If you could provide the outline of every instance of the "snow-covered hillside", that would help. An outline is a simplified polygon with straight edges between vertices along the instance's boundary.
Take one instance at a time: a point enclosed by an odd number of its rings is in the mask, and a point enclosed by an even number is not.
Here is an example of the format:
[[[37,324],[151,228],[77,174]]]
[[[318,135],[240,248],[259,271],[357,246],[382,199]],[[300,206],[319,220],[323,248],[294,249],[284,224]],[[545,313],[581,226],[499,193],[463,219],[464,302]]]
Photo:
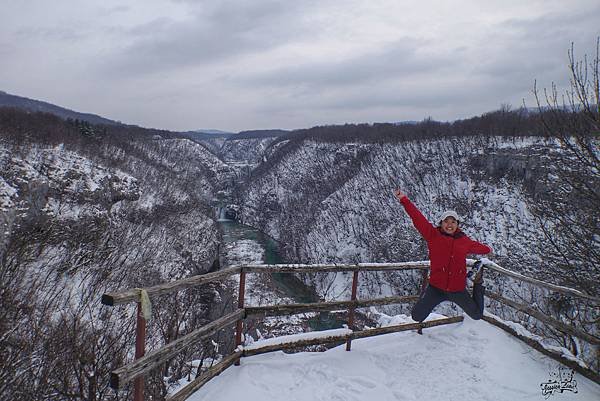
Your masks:
[[[492,246],[495,252],[489,257],[509,269],[558,284],[556,270],[546,259],[550,249],[535,212],[541,201],[552,200],[553,191],[546,184],[560,150],[556,142],[542,137],[503,137],[473,136],[432,138],[423,140],[352,142],[305,139],[276,144],[277,150],[256,169],[244,193],[241,214],[245,223],[260,228],[279,241],[289,262],[309,263],[326,262],[330,263],[387,262],[428,259],[427,247],[393,194],[395,188],[401,188],[434,224],[443,210],[454,209],[462,216],[461,226],[469,236]],[[487,287],[521,303],[533,305],[545,314],[584,328],[598,336],[598,327],[589,323],[597,320],[597,306],[548,292],[493,274],[486,274]],[[422,279],[420,274],[403,272],[363,274],[358,282],[358,298],[368,298],[378,296],[418,294]],[[527,328],[538,334],[552,338],[558,344],[566,344],[589,363],[595,364],[594,347],[547,327],[535,320],[521,316],[497,303],[488,302],[488,307],[503,318],[526,322]],[[350,298],[349,274],[315,274],[301,274],[302,279],[316,290],[323,299],[345,300]],[[385,307],[386,314],[408,313],[405,305]],[[561,229],[544,220],[544,229],[551,231]],[[443,314],[451,313],[449,303],[437,309]]]
[[[150,259],[146,260],[145,269],[157,269],[168,278],[206,269],[212,260],[217,240],[217,231],[209,204],[222,176],[227,173],[227,166],[199,145],[184,139],[128,143],[129,149],[106,145],[94,156],[68,148],[62,144],[55,146],[36,144],[20,145],[4,143],[0,151],[4,190],[2,200],[6,228],[2,234],[7,242],[29,226],[45,225],[46,234],[33,240],[47,253],[53,247],[64,250],[58,254],[65,255],[67,249],[79,254],[80,249],[70,249],[70,237],[78,227],[88,236],[92,230],[96,238],[89,238],[97,245],[90,252],[85,266],[90,267],[101,251],[97,246],[109,235],[114,237],[121,233],[136,232],[137,240],[129,245],[133,248],[151,246],[155,251]],[[76,266],[60,258],[60,263],[70,272],[75,274]],[[50,268],[50,264],[39,254],[35,262]],[[61,225],[61,231],[52,232],[54,225]],[[65,227],[71,227],[71,231],[64,231]]]
[[[125,359],[133,350],[134,308],[108,308],[100,304],[102,293],[123,289],[148,286],[208,271],[218,255],[220,235],[214,216],[212,199],[232,172],[226,165],[204,147],[189,140],[166,134],[162,136],[120,128],[119,136],[88,125],[84,133],[70,123],[43,115],[4,112],[0,132],[0,219],[1,229],[0,322],[0,347],[2,351],[0,381],[0,399],[9,394],[15,400],[56,398],[103,399],[112,391],[108,387],[108,374],[115,361]],[[200,321],[214,318],[212,306],[219,297],[220,286],[192,290],[176,299],[165,298],[154,306],[154,321],[148,328],[148,348],[166,342]],[[201,305],[187,311],[185,305]],[[177,370],[177,360],[170,364]]]
[[[273,137],[266,138],[235,139],[231,138],[225,141],[220,151],[225,160],[240,161],[245,161],[249,163],[258,163],[261,159],[263,153],[268,146],[275,138]]]
[[[265,153],[269,146],[277,137],[263,136],[257,137],[249,136],[242,139],[238,139],[234,136],[227,138],[203,138],[195,140],[201,143],[215,155],[224,161],[234,175],[229,183],[231,184],[222,191],[219,195],[221,201],[228,204],[237,203],[237,192],[235,189],[236,184],[243,182],[248,179],[252,170],[266,157]]]
[[[496,248],[491,258],[507,267],[541,278],[554,278],[544,259],[545,245],[533,212],[537,201],[548,198],[551,192],[545,183],[558,148],[555,143],[539,137],[450,136],[408,140],[337,140],[306,139],[298,132],[284,138],[248,138],[230,143],[214,155],[203,145],[173,133],[130,127],[99,127],[43,115],[4,110],[0,112],[0,259],[2,266],[0,277],[0,401],[7,395],[16,400],[45,399],[109,399],[130,397],[129,388],[115,394],[108,386],[109,371],[133,358],[134,305],[111,308],[100,306],[100,295],[121,289],[146,287],[219,268],[215,261],[221,253],[224,264],[258,262],[264,254],[256,240],[239,239],[225,248],[215,217],[217,207],[240,211],[243,221],[278,239],[286,262],[320,262],[399,261],[427,259],[427,250],[392,193],[395,188],[402,188],[433,222],[443,209],[454,208],[463,216],[463,227],[469,235]],[[232,280],[153,299],[152,318],[147,326],[147,351],[179,338],[236,306],[237,281]],[[488,288],[542,310],[547,315],[597,336],[597,305],[576,302],[518,282],[486,274]],[[192,345],[147,375],[147,392],[154,399],[163,399],[173,384],[192,372],[191,360],[214,361],[231,350],[234,336],[228,329],[205,343]],[[415,294],[423,280],[419,273],[367,273],[359,278],[359,298]],[[520,321],[530,330],[569,350],[590,365],[596,363],[592,347],[576,338],[544,327],[540,322],[510,311],[488,298],[486,307],[504,318]],[[349,274],[303,274],[312,298],[345,300],[349,298]],[[309,314],[246,323],[246,339],[300,332],[309,328]],[[247,302],[260,305],[292,302],[294,297],[277,290],[271,281],[253,276],[247,279]],[[383,399],[404,393],[382,388],[381,382],[362,382]],[[280,383],[301,383],[312,374],[296,376],[286,372]],[[348,381],[331,367],[319,371],[343,385]],[[388,314],[408,313],[410,304],[379,309]],[[475,334],[447,328],[446,336],[460,338]],[[356,310],[359,323],[369,323],[366,310]],[[285,362],[297,357],[303,364],[317,357],[281,356]],[[435,311],[445,314],[456,310],[445,304]],[[408,348],[390,348],[385,353],[408,352]],[[323,391],[340,396],[347,394],[328,387]],[[281,388],[265,386],[265,397]],[[277,355],[243,361],[269,361]],[[381,368],[391,372],[398,360]],[[426,362],[426,355],[415,354],[414,359]],[[323,396],[316,390],[308,393],[312,398]],[[438,361],[445,367],[457,359]],[[481,360],[466,370],[484,366]],[[491,380],[486,372],[481,380]]]
[[[245,195],[242,216],[245,223],[262,229],[283,243],[286,257],[303,263],[320,262],[379,262],[427,259],[426,247],[393,194],[395,188],[402,188],[433,223],[443,210],[454,209],[463,217],[462,226],[469,236],[491,245],[495,250],[494,259],[515,270],[538,271],[543,253],[542,235],[531,212],[534,196],[545,191],[538,179],[543,170],[544,160],[556,147],[542,138],[498,138],[468,137],[386,144],[305,142],[286,153],[269,167],[259,169],[260,174],[251,182]],[[321,294],[335,298],[339,293]]]
[[[305,353],[287,354],[279,352],[243,358],[239,367],[233,366],[211,381],[189,398],[190,401],[269,400],[273,401],[284,400],[305,401],[324,400],[366,400],[389,401],[407,400],[488,401],[541,400],[546,399],[591,401],[600,399],[600,385],[564,367],[484,321],[474,321],[466,317],[462,323],[425,329],[422,336],[410,331],[352,341],[352,351],[345,351],[345,346],[340,346],[322,353]],[[555,390],[549,390],[554,383]]]

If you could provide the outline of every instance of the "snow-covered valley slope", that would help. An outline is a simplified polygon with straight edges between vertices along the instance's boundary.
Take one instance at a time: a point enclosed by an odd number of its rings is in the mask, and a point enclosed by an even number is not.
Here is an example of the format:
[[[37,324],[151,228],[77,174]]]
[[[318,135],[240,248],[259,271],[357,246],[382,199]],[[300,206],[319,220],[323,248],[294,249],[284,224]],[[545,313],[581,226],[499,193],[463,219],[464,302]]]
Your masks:
[[[543,236],[531,211],[536,196],[543,196],[545,189],[539,179],[555,146],[542,138],[467,137],[385,144],[359,143],[334,143],[306,141],[285,154],[269,167],[260,166],[245,192],[242,216],[245,223],[260,228],[283,243],[285,255],[292,261],[304,263],[327,262],[389,262],[427,259],[427,248],[392,192],[401,187],[431,221],[435,222],[443,210],[454,209],[463,217],[462,225],[465,232],[473,238],[491,245],[495,250],[493,258],[511,269],[533,272],[540,270],[544,253]],[[340,295],[332,292],[331,297]]]
[[[564,208],[562,198],[554,198],[554,189],[548,184],[562,151],[555,140],[533,136],[511,137],[472,135],[397,141],[354,141],[306,139],[293,139],[275,143],[267,161],[258,166],[242,195],[241,215],[244,223],[259,228],[281,242],[282,252],[290,263],[338,263],[414,261],[428,259],[428,248],[392,192],[397,188],[402,189],[434,225],[443,210],[454,209],[461,217],[461,227],[471,237],[495,248],[490,258],[508,269],[564,286],[565,275],[560,276],[554,263],[550,262],[551,245],[541,229],[559,233],[563,228],[540,218],[540,204]],[[597,305],[540,289],[490,272],[485,276],[488,289],[526,305],[533,305],[547,315],[576,326],[591,334],[598,335],[598,327],[593,323],[598,317]],[[358,284],[358,298],[366,299],[384,296],[418,294],[422,281],[421,274],[405,272],[362,274]],[[505,319],[520,321],[537,334],[554,339],[556,345],[566,345],[590,364],[595,365],[594,347],[573,337],[558,332],[487,298],[487,307]],[[351,274],[300,274],[306,284],[314,288],[321,298],[329,300],[350,300]],[[383,308],[388,314],[408,313],[411,305],[397,305]],[[444,303],[435,310],[444,314],[452,314],[456,307],[450,303]],[[598,290],[597,279],[585,282],[588,289]],[[577,201],[570,208],[577,210]]]
[[[268,137],[266,138],[258,138],[238,139],[230,138],[224,142],[219,152],[226,161],[243,162],[254,164],[259,163],[263,155],[268,146],[276,137]]]
[[[268,132],[257,131],[262,133],[260,134],[243,133],[232,135],[228,138],[222,137],[205,137],[197,138],[196,141],[202,144],[214,154],[218,156],[223,160],[234,165],[240,165],[242,164],[256,166],[263,158],[263,154],[270,144],[278,137],[275,133],[269,136]]]
[[[46,399],[52,394],[61,399],[108,399],[112,391],[108,386],[108,375],[115,362],[128,357],[133,350],[134,307],[109,308],[100,304],[102,293],[152,285],[207,272],[218,257],[220,234],[214,217],[213,196],[233,173],[230,168],[201,145],[168,133],[157,134],[133,131],[106,132],[101,127],[79,126],[50,116],[7,111],[0,120],[0,208],[2,273],[0,277],[0,345],[2,349],[0,384],[1,399],[21,400]],[[211,305],[221,301],[219,285],[189,291],[178,297],[165,297],[154,305],[153,320],[148,329],[148,348],[167,342],[194,326],[214,318],[221,311],[211,310]],[[177,371],[179,361],[172,361],[170,366]]]
[[[201,144],[168,132],[127,127],[98,127],[36,114],[26,114],[0,110],[0,237],[2,270],[0,276],[0,365],[0,399],[121,399],[129,396],[130,389],[117,393],[108,388],[108,372],[132,359],[135,315],[134,305],[111,308],[100,305],[101,294],[127,288],[146,287],[219,268],[213,262],[220,256],[224,265],[262,261],[264,251],[257,241],[241,238],[225,246],[216,216],[217,207],[230,207],[248,224],[279,240],[285,262],[383,262],[427,259],[427,249],[392,193],[401,187],[433,222],[443,209],[453,208],[463,217],[462,225],[469,236],[492,245],[496,251],[490,258],[508,268],[550,281],[555,279],[545,254],[547,248],[535,213],[539,203],[553,195],[547,183],[559,147],[543,137],[444,136],[407,140],[330,140],[290,135],[280,138],[250,138],[222,143],[217,156]],[[236,279],[154,299],[147,334],[147,351],[174,340],[223,315],[236,306]],[[580,305],[519,282],[489,274],[485,277],[490,289],[536,307],[565,322],[597,336],[597,309],[592,305]],[[148,375],[147,392],[155,399],[163,399],[177,381],[192,374],[192,360],[209,365],[233,348],[232,330],[226,330],[203,343],[195,344]],[[421,285],[421,274],[385,272],[360,275],[359,298],[414,294]],[[595,363],[593,349],[578,339],[548,330],[536,321],[508,311],[488,299],[488,308],[504,318],[520,321],[536,334],[542,334],[587,362]],[[310,329],[305,315],[246,322],[246,342]],[[351,274],[330,275],[308,274],[301,276],[314,298],[348,300]],[[291,303],[294,298],[278,290],[270,278],[255,276],[247,278],[247,305]],[[408,313],[410,304],[380,309],[391,314]],[[457,309],[445,304],[438,312],[452,315]]]

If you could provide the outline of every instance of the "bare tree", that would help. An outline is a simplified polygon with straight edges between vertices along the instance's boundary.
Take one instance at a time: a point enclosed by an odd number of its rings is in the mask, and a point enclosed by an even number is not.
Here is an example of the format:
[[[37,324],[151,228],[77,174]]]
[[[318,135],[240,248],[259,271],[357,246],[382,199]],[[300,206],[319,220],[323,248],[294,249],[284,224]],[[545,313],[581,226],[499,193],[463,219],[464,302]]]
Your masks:
[[[539,91],[534,83],[534,92],[544,129],[549,138],[554,139],[558,145],[554,164],[550,166],[546,181],[548,195],[540,197],[536,213],[542,230],[550,246],[547,261],[555,268],[560,280],[592,294],[598,295],[600,291],[597,284],[600,278],[600,124],[600,107],[599,60],[600,38],[597,38],[595,57],[590,61],[586,55],[582,60],[576,59],[573,44],[568,52],[570,79],[570,88],[560,95],[555,84],[548,90]]]

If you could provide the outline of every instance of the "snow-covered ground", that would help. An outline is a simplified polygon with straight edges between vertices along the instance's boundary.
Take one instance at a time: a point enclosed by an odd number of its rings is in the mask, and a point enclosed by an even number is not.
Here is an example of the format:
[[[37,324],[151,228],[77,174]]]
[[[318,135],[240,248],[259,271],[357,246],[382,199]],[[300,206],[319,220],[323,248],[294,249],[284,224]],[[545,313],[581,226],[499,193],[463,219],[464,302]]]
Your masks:
[[[352,341],[352,352],[346,352],[343,345],[322,353],[304,353],[288,354],[278,352],[243,358],[239,367],[232,366],[189,398],[190,401],[267,400],[271,401],[358,400],[461,400],[564,400],[583,401],[600,400],[600,385],[566,368],[485,321],[474,321],[467,317],[462,323],[425,329],[422,336],[410,331]],[[567,390],[552,390],[548,384],[562,385]]]

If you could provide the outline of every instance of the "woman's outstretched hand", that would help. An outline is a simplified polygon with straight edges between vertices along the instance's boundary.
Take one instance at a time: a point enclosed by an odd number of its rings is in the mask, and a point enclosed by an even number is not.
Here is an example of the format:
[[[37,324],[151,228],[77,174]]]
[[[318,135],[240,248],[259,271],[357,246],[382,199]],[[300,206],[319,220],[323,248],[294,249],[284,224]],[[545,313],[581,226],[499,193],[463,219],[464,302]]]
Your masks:
[[[394,192],[394,193],[396,197],[399,201],[404,197],[407,195],[400,190],[401,189],[396,189]]]

